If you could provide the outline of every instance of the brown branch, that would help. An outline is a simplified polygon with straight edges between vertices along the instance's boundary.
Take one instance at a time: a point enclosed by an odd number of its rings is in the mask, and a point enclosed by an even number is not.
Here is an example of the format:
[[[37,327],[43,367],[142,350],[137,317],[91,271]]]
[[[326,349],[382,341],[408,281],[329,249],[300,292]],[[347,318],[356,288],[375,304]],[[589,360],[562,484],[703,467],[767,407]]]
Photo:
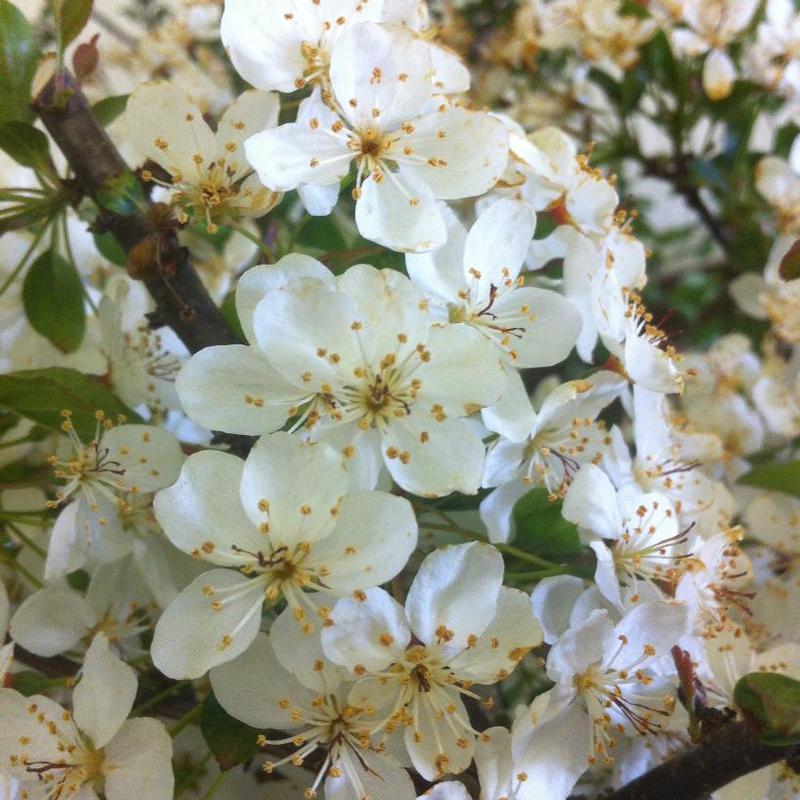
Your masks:
[[[656,767],[615,792],[605,796],[603,800],[698,800],[749,773],[783,760],[792,760],[800,757],[800,746],[768,746],[762,742],[758,730],[745,720],[723,726],[711,740],[689,750]]]
[[[45,126],[63,153],[75,176],[70,186],[77,198],[88,196],[96,202],[100,212],[96,227],[110,232],[129,256],[135,250],[135,275],[129,257],[129,275],[144,282],[157,307],[149,321],[154,328],[165,324],[175,331],[190,352],[194,353],[208,346],[241,343],[240,339],[228,324],[203,285],[189,258],[188,251],[179,245],[175,228],[162,229],[153,222],[157,214],[149,215],[140,211],[125,215],[114,213],[97,200],[111,182],[123,176],[133,179],[133,175],[106,132],[93,115],[91,107],[72,76],[66,72],[59,81],[53,76],[32,104]],[[245,456],[254,442],[253,438],[229,434],[217,434],[216,441],[227,443],[233,452]]]
[[[175,231],[159,231],[145,213],[137,212],[124,216],[110,211],[98,202],[101,212],[99,224],[111,233],[128,254],[147,239],[153,245],[148,248],[137,248],[137,255],[149,255],[148,263],[138,263],[136,278],[141,276],[156,304],[156,319],[173,329],[192,353],[212,345],[239,343],[238,339],[205,289],[184,248],[178,245]],[[81,194],[90,197],[97,202],[101,192],[108,189],[110,181],[131,173],[112,141],[93,115],[91,107],[72,76],[67,73],[60,81],[53,77],[32,104],[45,126],[63,153],[74,173],[76,187]]]

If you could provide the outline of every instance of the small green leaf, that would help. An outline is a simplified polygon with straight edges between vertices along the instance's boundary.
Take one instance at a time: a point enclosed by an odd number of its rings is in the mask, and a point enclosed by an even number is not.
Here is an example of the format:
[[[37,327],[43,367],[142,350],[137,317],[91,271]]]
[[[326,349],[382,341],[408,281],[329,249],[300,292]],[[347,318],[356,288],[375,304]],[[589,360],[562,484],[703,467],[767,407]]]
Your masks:
[[[23,166],[42,171],[50,170],[49,145],[46,135],[41,131],[27,123],[15,120],[0,122],[0,149],[4,150],[14,161]]]
[[[787,745],[800,742],[800,682],[781,674],[765,672],[756,672],[744,676],[737,683],[734,689],[734,702],[741,709],[756,719],[760,726],[762,739],[765,743],[773,745]]]
[[[217,762],[222,770],[228,770],[245,762],[254,756],[257,750],[257,739],[260,732],[229,715],[218,702],[213,694],[210,694],[203,703],[200,722],[200,729],[203,737]]]
[[[109,261],[119,266],[125,266],[127,257],[124,250],[111,233],[107,232],[102,234],[94,234],[94,241],[95,245],[102,256]]]
[[[121,216],[129,216],[145,206],[147,202],[141,186],[132,173],[124,172],[105,181],[104,185],[97,192],[96,199],[99,204],[112,212]]]
[[[80,33],[88,21],[92,10],[93,0],[55,0],[54,7],[54,15],[59,49],[62,53],[66,48]]]
[[[235,293],[231,292],[225,298],[220,306],[220,312],[228,324],[235,333],[242,341],[247,340],[237,313],[235,302]]]
[[[62,420],[60,413],[63,408],[72,412],[71,421],[79,436],[88,442],[94,436],[96,429],[95,411],[101,410],[112,419],[120,415],[126,416],[129,421],[140,422],[141,418],[114,395],[110,388],[98,380],[72,369],[54,367],[49,369],[28,370],[0,375],[0,405],[51,430],[59,431]]]
[[[33,328],[64,352],[71,352],[79,347],[84,337],[86,322],[82,281],[76,269],[59,254],[52,249],[41,254],[32,264],[24,278],[22,294],[26,315]]]
[[[792,245],[784,256],[780,263],[779,270],[780,275],[783,280],[789,281],[800,277],[800,240],[796,240]]]
[[[757,465],[751,471],[739,478],[738,483],[794,495],[800,497],[800,461],[792,462],[773,462]]]
[[[17,672],[11,674],[11,687],[26,697],[41,694],[50,687],[50,682],[48,678],[41,673],[31,670],[26,670]]]
[[[31,95],[31,85],[40,56],[31,27],[22,13],[8,0],[0,0],[0,120],[14,120],[31,121],[34,115],[30,107]]]
[[[513,509],[513,517],[516,527],[515,545],[533,554],[557,560],[571,557],[580,553],[582,549],[576,526],[563,518],[561,514],[561,502],[551,502],[548,498],[548,491],[543,488],[535,488],[518,500]]]
[[[129,95],[117,95],[105,98],[94,104],[92,108],[93,115],[102,126],[106,127],[115,121],[125,110]]]
[[[347,249],[347,243],[337,223],[334,214],[326,217],[311,217],[304,225],[296,241],[297,246],[317,252],[333,252]]]

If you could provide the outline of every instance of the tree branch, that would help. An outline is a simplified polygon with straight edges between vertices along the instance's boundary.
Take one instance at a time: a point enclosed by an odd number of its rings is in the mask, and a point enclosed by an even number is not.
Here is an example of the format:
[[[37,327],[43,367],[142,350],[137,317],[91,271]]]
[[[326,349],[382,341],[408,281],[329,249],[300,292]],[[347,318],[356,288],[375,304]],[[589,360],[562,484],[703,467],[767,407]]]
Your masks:
[[[187,249],[178,246],[176,229],[160,230],[145,212],[137,211],[127,216],[111,212],[98,201],[101,192],[108,189],[111,181],[132,174],[111,140],[93,115],[91,107],[72,76],[67,73],[60,79],[55,75],[32,103],[45,126],[62,151],[75,175],[75,184],[80,193],[93,199],[101,210],[99,224],[110,232],[128,254],[137,247],[137,273],[132,276],[142,279],[155,302],[157,319],[172,328],[192,353],[212,345],[238,343],[238,339],[203,286],[197,273],[189,261]],[[136,247],[146,241],[150,246]]]
[[[615,792],[605,796],[602,800],[697,800],[747,774],[782,760],[795,759],[800,755],[800,747],[768,746],[762,742],[758,730],[746,720],[724,725],[713,739],[661,764]]]

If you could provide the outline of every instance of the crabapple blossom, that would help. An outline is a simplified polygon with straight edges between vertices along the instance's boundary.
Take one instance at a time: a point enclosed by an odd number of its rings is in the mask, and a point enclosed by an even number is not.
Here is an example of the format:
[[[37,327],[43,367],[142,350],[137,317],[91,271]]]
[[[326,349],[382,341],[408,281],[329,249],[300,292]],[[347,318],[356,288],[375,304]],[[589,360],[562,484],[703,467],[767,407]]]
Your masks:
[[[433,311],[442,321],[474,327],[497,346],[505,366],[509,386],[500,404],[483,410],[483,417],[489,427],[512,438],[524,436],[530,423],[526,414],[519,421],[514,418],[527,405],[525,390],[517,369],[551,366],[564,360],[576,341],[581,324],[579,313],[567,300],[550,290],[524,286],[524,277],[519,274],[535,228],[535,215],[527,205],[502,198],[484,210],[468,233],[452,213],[447,215],[448,243],[432,253],[406,255],[406,267],[413,282],[422,288],[433,307]]]
[[[659,661],[682,636],[687,629],[687,608],[682,605],[659,600],[641,604],[632,609],[615,625],[604,610],[597,610],[563,634],[550,651],[547,662],[547,674],[557,685],[535,699],[529,708],[518,717],[514,725],[512,750],[515,764],[523,768],[527,777],[518,796],[523,800],[538,797],[565,797],[589,764],[599,763],[612,764],[616,737],[655,733],[664,725],[675,705],[674,691],[655,669]]]
[[[363,486],[374,487],[381,460],[400,487],[432,498],[457,491],[476,493],[484,461],[484,443],[462,418],[495,402],[505,390],[505,374],[497,348],[473,326],[435,326],[425,296],[399,272],[358,264],[336,279],[313,259],[306,259],[304,271],[297,276],[265,267],[240,299],[245,329],[254,344],[215,347],[193,356],[179,377],[177,389],[190,414],[201,423],[230,432],[266,432],[282,425],[288,417],[298,417],[292,428],[335,445]],[[230,392],[232,376],[244,392]],[[216,375],[209,380],[209,371],[219,365]]]
[[[691,55],[705,55],[702,76],[703,87],[708,97],[714,101],[726,98],[731,93],[733,81],[737,78],[736,67],[726,48],[750,22],[760,5],[759,0],[686,0],[683,4],[683,18],[689,27],[673,31],[673,41],[679,50]]]
[[[125,531],[122,516],[132,507],[128,496],[153,492],[175,481],[184,458],[179,443],[172,435],[163,429],[148,425],[128,424],[121,420],[116,424],[98,410],[95,437],[85,445],[76,432],[70,418],[70,412],[64,410],[61,427],[66,436],[62,441],[63,449],[49,460],[56,478],[65,482],[50,505],[61,509],[53,529],[45,566],[45,578],[50,579],[63,576],[83,566],[90,557],[100,562],[110,562],[122,557],[130,551],[132,542]]]
[[[461,696],[478,698],[472,688],[476,684],[490,684],[507,677],[527,652],[541,642],[541,633],[528,598],[520,591],[502,586],[503,566],[501,555],[489,545],[474,542],[440,549],[426,557],[415,576],[403,607],[382,589],[371,589],[358,598],[338,600],[322,631],[322,648],[329,659],[348,668],[358,680],[349,695],[350,704],[374,706],[382,709],[373,732],[405,726],[405,746],[418,773],[431,780],[449,772],[458,773],[467,767],[474,753],[476,733],[469,720]]]
[[[527,435],[520,441],[513,441],[502,437],[496,440],[488,451],[483,480],[483,486],[498,487],[481,503],[481,517],[489,531],[492,541],[506,542],[511,534],[511,513],[514,503],[534,485],[544,485],[552,495],[562,495],[580,465],[602,457],[610,442],[605,426],[596,421],[598,414],[618,397],[626,384],[618,374],[601,370],[586,380],[576,380],[559,385],[546,395],[537,411],[531,406],[526,410],[531,422]]]
[[[71,713],[46,696],[26,697],[12,689],[0,689],[0,707],[5,723],[0,730],[0,757],[9,775],[33,793],[42,787],[46,797],[55,800],[97,797],[95,789],[102,789],[108,800],[124,800],[133,796],[171,800],[174,781],[171,765],[172,743],[162,724],[151,718],[127,719],[135,698],[137,683],[134,671],[111,653],[104,634],[98,633],[86,654],[80,680],[73,693]]]
[[[280,195],[263,188],[244,155],[244,140],[254,133],[277,125],[279,103],[277,95],[255,91],[246,92],[234,101],[220,119],[216,132],[211,131],[200,111],[179,87],[163,82],[143,84],[129,98],[125,116],[129,138],[141,157],[153,161],[169,174],[173,202],[179,210],[179,221],[203,221],[212,232],[221,224],[243,217],[257,217],[265,214],[280,201]],[[157,180],[151,170],[144,173],[145,180]]]
[[[367,22],[348,27],[339,37],[330,62],[333,114],[320,93],[313,94],[303,112],[303,122],[288,123],[252,136],[245,145],[248,158],[265,186],[280,192],[303,186],[328,187],[339,183],[356,163],[355,220],[361,235],[395,250],[421,252],[444,245],[447,231],[438,201],[476,196],[487,190],[500,178],[508,158],[508,138],[504,126],[492,116],[433,98],[430,76],[432,67],[427,45],[408,31]],[[368,52],[370,63],[361,68],[360,61]]]
[[[387,751],[380,737],[372,737],[376,709],[355,704],[348,700],[350,684],[342,680],[341,671],[324,662],[318,635],[297,637],[293,620],[284,612],[273,625],[270,635],[259,633],[251,647],[232,661],[213,668],[210,676],[215,695],[228,713],[254,727],[284,730],[289,734],[285,739],[259,738],[260,746],[292,744],[297,750],[285,758],[265,761],[261,768],[270,775],[288,762],[298,766],[319,749],[325,753],[315,778],[310,776],[306,796],[315,797],[317,788],[324,782],[326,797],[338,800],[361,800],[365,797],[390,796],[399,800],[414,800],[413,785],[407,773]]]
[[[566,493],[563,508],[563,516],[598,537],[589,543],[597,558],[595,581],[602,594],[613,603],[622,607],[621,583],[636,595],[639,581],[674,583],[677,578],[681,559],[687,557],[685,545],[690,531],[678,529],[677,516],[668,498],[658,493],[642,493],[632,483],[618,492],[608,477],[599,467],[590,463],[581,467]]]
[[[297,633],[315,630],[313,619],[326,617],[331,609],[314,605],[307,592],[327,591],[341,596],[389,581],[401,570],[417,543],[417,526],[409,501],[381,492],[348,492],[349,477],[334,449],[324,443],[308,443],[287,433],[276,433],[261,439],[245,461],[229,454],[205,450],[188,457],[177,483],[155,496],[155,512],[172,544],[197,559],[218,566],[197,576],[166,609],[156,626],[151,655],[161,671],[173,677],[198,677],[217,664],[231,660],[248,648],[259,631],[263,607],[285,598],[298,624]]]

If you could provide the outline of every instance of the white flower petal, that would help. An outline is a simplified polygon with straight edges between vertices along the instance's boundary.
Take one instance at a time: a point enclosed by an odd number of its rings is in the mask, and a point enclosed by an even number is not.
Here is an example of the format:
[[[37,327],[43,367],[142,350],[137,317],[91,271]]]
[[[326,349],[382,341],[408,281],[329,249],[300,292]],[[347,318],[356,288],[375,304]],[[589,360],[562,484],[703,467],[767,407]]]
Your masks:
[[[314,547],[309,556],[309,564],[318,568],[324,565],[327,569],[323,582],[332,592],[343,593],[383,584],[395,577],[403,568],[416,547],[418,528],[412,506],[407,500],[382,492],[360,492],[345,496],[336,518],[336,527],[330,535]]]
[[[584,528],[605,539],[616,539],[623,534],[622,518],[617,500],[617,493],[609,478],[600,468],[593,464],[586,464],[578,470],[565,496],[562,513],[566,519]]]
[[[495,615],[497,601],[503,579],[503,561],[499,552],[490,545],[473,542],[443,548],[433,552],[424,559],[409,590],[405,605],[409,621],[416,636],[426,645],[443,644],[441,630],[449,631],[443,647],[445,652],[459,653],[486,630]]]
[[[212,450],[206,450],[191,455],[186,461],[177,482],[170,487],[159,492],[154,499],[154,511],[159,522],[170,541],[182,551],[212,563],[228,566],[241,563],[233,548],[255,551],[264,546],[264,537],[243,510],[239,497],[244,464],[242,460],[230,454]]]
[[[323,627],[321,635],[323,649],[327,657],[336,663],[346,667],[352,672],[379,672],[392,664],[408,645],[411,639],[411,633],[402,607],[385,590],[375,588],[364,591],[365,599],[346,598],[337,602],[329,619],[333,624]]]
[[[426,184],[437,199],[456,199],[480,195],[492,187],[501,178],[507,163],[509,154],[508,133],[500,120],[483,112],[470,111],[456,106],[443,105],[440,109],[413,121],[413,132],[403,133],[397,146],[398,152],[408,145],[414,152],[414,161],[398,156],[402,175],[406,177],[413,174]]]
[[[285,669],[277,657],[270,638],[267,634],[259,633],[246,651],[230,662],[214,667],[209,675],[216,699],[230,715],[255,728],[275,728],[283,730],[292,730],[302,725],[303,721],[292,715],[297,706],[311,708],[315,696],[314,692],[299,682],[293,674]],[[295,623],[294,636],[299,636]]]
[[[349,479],[340,456],[328,444],[305,442],[299,437],[283,432],[277,432],[259,439],[246,459],[241,482],[241,499],[245,512],[256,527],[267,522],[271,542],[277,546],[285,545],[292,548],[301,542],[313,543],[328,536],[336,524],[336,515],[340,501],[347,491]]]
[[[161,722],[150,718],[125,720],[119,732],[105,747],[103,773],[105,777],[105,793],[109,800],[169,800],[173,797],[174,779],[172,768],[172,740]]]
[[[226,170],[232,170],[231,178],[235,180],[251,170],[245,158],[244,149],[244,141],[255,133],[277,126],[280,103],[278,96],[274,93],[251,90],[243,93],[227,108],[219,122],[216,133],[216,161],[220,164],[224,160]]]
[[[332,87],[339,104],[355,128],[368,131],[378,126],[383,131],[394,131],[404,123],[417,116],[432,95],[430,51],[426,44],[408,31],[395,27],[366,22],[349,27],[339,38],[331,57],[330,75]]]
[[[259,630],[263,600],[263,585],[257,580],[248,580],[238,572],[222,569],[214,569],[197,577],[162,614],[156,627],[151,648],[151,656],[156,667],[167,676],[178,679],[200,677],[212,667],[233,659],[251,644]],[[214,603],[223,603],[215,609]]]
[[[412,174],[391,173],[387,171],[377,181],[372,174],[361,185],[355,211],[355,218],[359,232],[363,237],[389,248],[403,252],[424,252],[438,248],[445,243],[447,235],[440,208],[424,180]]]
[[[224,345],[205,348],[197,353],[185,363],[178,376],[176,386],[183,408],[194,421],[211,429],[248,435],[258,435],[274,431],[283,425],[293,404],[303,397],[301,393],[284,379],[257,348],[240,345]]]
[[[425,780],[434,780],[446,773],[456,774],[465,770],[470,764],[475,747],[475,740],[473,736],[465,736],[463,730],[442,720],[438,707],[444,706],[445,714],[450,713],[454,716],[463,719],[468,719],[468,714],[461,698],[457,692],[435,687],[437,707],[429,694],[423,693],[419,695],[418,712],[415,717],[415,722],[405,728],[404,738],[407,750],[414,767]]]
[[[479,488],[484,465],[485,449],[483,442],[465,420],[447,418],[440,421],[434,417],[412,411],[411,415],[390,425],[382,440],[384,462],[393,479],[405,490],[424,497],[440,497],[455,491],[465,494],[476,494]],[[458,459],[453,458],[453,453],[458,453]]]
[[[464,277],[471,284],[478,274],[479,296],[488,300],[490,295],[490,285],[500,289],[504,287],[507,281],[514,281],[518,276],[533,236],[536,220],[535,214],[529,205],[515,200],[502,199],[493,203],[479,215],[466,238],[463,259]]]
[[[736,76],[736,67],[728,54],[724,50],[714,49],[709,52],[704,61],[702,77],[703,87],[708,97],[713,101],[721,100],[729,96]]]
[[[274,191],[285,191],[293,189],[302,184],[325,186],[341,181],[349,172],[354,153],[348,148],[346,139],[306,125],[295,123],[287,123],[276,128],[263,131],[249,138],[244,145],[247,160],[257,173],[263,185]]]
[[[70,649],[80,641],[99,620],[89,603],[77,592],[62,584],[51,584],[30,595],[19,607],[11,620],[10,633],[12,639],[31,652],[44,657],[50,657]]]
[[[143,160],[150,159],[166,169],[177,182],[199,182],[214,159],[216,150],[216,141],[199,108],[190,101],[188,95],[179,87],[165,81],[142,84],[129,96],[124,117],[128,138]]]
[[[80,679],[73,693],[73,713],[75,721],[82,732],[90,737],[93,745],[97,749],[104,747],[120,729],[133,706],[137,690],[137,680],[134,670],[111,652],[108,640],[103,632],[96,634],[85,656]]]
[[[237,315],[249,343],[254,344],[256,340],[253,324],[253,315],[258,304],[269,291],[286,288],[299,279],[316,279],[333,286],[334,276],[322,263],[308,255],[297,253],[291,253],[281,258],[277,263],[269,265],[259,265],[247,270],[238,281],[235,298]]]
[[[478,683],[489,684],[505,679],[528,652],[542,642],[542,632],[535,617],[530,599],[524,592],[506,587],[501,587],[493,620],[478,638],[477,642],[450,662],[451,669],[459,676]]]
[[[103,435],[100,446],[109,450],[105,460],[109,463],[117,462],[124,471],[120,478],[120,488],[135,492],[152,492],[171,484],[177,479],[183,460],[183,454],[179,443],[175,437],[166,430],[148,425],[128,424],[112,428]]]

